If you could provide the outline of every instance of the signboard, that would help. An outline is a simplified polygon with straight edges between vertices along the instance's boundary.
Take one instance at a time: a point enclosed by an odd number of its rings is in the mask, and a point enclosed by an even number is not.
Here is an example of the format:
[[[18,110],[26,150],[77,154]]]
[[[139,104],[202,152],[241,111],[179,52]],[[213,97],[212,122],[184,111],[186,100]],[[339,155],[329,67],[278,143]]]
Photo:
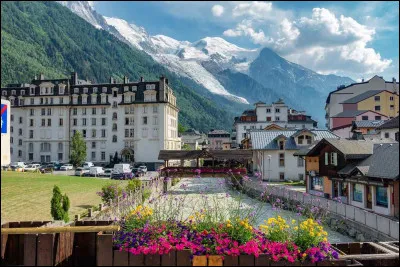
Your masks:
[[[8,121],[7,120],[8,106],[4,104],[1,104],[1,134],[6,134],[7,132],[7,125]]]

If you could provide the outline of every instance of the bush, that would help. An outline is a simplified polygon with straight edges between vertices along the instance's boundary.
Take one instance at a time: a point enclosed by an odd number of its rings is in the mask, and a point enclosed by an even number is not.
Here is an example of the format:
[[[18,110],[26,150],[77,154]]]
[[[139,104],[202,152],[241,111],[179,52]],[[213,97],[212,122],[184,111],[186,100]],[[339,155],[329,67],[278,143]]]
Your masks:
[[[175,185],[179,182],[179,178],[173,178],[171,182],[172,187],[173,186]]]
[[[132,180],[131,179],[126,187],[126,191],[128,192],[132,192],[138,189],[140,189],[142,184],[140,180],[136,179]]]
[[[151,194],[151,190],[149,189],[144,189],[143,193],[142,194],[142,202],[144,203],[146,199],[147,199],[149,198]]]
[[[68,213],[70,206],[70,201],[67,195],[62,196],[61,191],[58,186],[55,185],[53,189],[53,196],[51,200],[51,214],[54,220],[64,220],[64,222],[68,222],[69,221],[69,217]]]
[[[114,183],[110,183],[106,185],[105,184],[102,188],[102,191],[97,194],[101,196],[103,202],[105,203],[109,203],[111,199],[112,201],[116,200],[117,198],[118,197],[122,195],[122,189],[118,186],[119,185]]]

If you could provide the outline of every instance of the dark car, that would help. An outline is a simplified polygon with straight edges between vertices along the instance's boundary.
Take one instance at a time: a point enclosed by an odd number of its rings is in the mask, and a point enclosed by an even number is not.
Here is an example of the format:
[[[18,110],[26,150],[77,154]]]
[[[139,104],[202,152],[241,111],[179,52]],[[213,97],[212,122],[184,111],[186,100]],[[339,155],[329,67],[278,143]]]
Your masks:
[[[120,180],[126,180],[131,179],[135,176],[131,173],[133,172],[126,173],[116,172],[112,172],[111,175],[111,179]]]
[[[141,171],[137,168],[132,168],[131,171],[132,171],[132,175],[135,177],[139,177],[143,175]]]
[[[52,173],[54,170],[54,165],[52,164],[48,164],[46,165],[42,165],[39,169],[40,172],[43,173]]]

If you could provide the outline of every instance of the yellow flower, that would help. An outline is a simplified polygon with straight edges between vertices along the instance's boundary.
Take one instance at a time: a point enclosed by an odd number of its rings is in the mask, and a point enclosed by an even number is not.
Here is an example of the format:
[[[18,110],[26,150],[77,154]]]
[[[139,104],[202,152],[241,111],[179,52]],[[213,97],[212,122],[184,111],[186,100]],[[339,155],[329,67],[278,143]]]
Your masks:
[[[327,238],[326,237],[322,239],[324,240],[322,241],[327,242]]]
[[[293,219],[292,222],[292,224],[295,224],[296,222],[297,221]]]
[[[297,225],[296,227],[295,225],[294,230],[297,231],[298,229]]]

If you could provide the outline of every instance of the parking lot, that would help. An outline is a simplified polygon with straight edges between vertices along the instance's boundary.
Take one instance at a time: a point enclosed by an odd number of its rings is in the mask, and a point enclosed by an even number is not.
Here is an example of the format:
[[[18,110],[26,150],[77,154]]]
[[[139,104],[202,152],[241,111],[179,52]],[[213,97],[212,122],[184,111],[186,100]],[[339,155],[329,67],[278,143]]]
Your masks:
[[[75,174],[75,170],[71,170],[63,171],[58,170],[53,172],[54,175],[61,175],[74,176]],[[140,180],[145,179],[149,179],[151,177],[156,177],[158,176],[158,172],[154,171],[149,171],[143,176],[139,177]],[[97,178],[106,179],[111,179],[108,177],[99,177]]]

